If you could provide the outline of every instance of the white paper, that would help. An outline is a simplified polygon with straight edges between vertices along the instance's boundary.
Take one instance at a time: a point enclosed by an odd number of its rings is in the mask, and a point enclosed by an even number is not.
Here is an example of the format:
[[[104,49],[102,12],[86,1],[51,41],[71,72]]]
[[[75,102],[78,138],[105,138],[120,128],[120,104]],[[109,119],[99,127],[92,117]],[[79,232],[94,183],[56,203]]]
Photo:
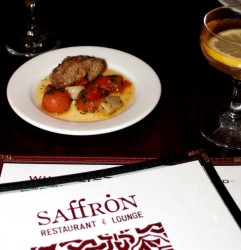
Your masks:
[[[72,174],[91,171],[98,170],[106,168],[114,167],[116,165],[112,165],[84,164],[57,164],[35,163],[31,164],[21,163],[4,163],[0,180],[0,183],[14,182],[28,180],[34,180],[47,178],[55,176]]]
[[[4,163],[1,175],[0,182],[1,183],[20,181],[27,180],[33,180],[47,178],[54,176],[71,174],[91,171],[98,170],[106,168],[114,167],[118,165],[114,165],[82,164],[40,164],[8,163]],[[240,193],[241,187],[241,165],[236,165],[234,166],[231,165],[227,166],[214,166],[218,174],[222,180],[224,184],[241,210],[241,197]]]
[[[130,173],[96,181],[29,191],[21,192],[0,193],[0,233],[1,237],[0,244],[0,249],[9,250],[15,249],[22,250],[28,249],[35,250],[39,249],[43,250],[48,249],[54,250],[71,249],[87,249],[92,247],[98,249],[119,249],[118,244],[125,249],[153,249],[196,250],[211,250],[215,249],[224,250],[232,248],[239,249],[241,242],[241,234],[240,229],[198,161],[171,166],[154,168],[143,171]]]

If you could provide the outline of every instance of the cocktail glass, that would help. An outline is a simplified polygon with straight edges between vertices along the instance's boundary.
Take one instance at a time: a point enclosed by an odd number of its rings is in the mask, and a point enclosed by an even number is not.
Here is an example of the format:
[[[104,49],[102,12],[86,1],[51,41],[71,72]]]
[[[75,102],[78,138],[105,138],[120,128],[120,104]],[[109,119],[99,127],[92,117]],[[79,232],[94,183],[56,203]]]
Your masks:
[[[236,149],[241,150],[241,5],[234,6],[222,6],[211,10],[204,16],[203,25],[200,34],[200,43],[202,51],[209,64],[211,65],[220,71],[232,77],[233,91],[230,105],[222,110],[218,108],[215,108],[204,115],[201,121],[201,133],[206,139],[219,146],[229,149]]]

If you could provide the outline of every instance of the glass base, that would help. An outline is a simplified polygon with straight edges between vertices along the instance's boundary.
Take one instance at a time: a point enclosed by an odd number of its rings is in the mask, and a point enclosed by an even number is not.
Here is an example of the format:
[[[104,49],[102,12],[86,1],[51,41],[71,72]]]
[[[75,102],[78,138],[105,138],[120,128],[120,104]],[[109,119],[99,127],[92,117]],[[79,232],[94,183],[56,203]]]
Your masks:
[[[25,34],[16,33],[9,36],[6,42],[6,48],[8,52],[12,55],[16,56],[29,57],[33,57],[45,52],[58,48],[60,45],[60,39],[57,34],[50,32],[45,31],[43,30],[44,31],[39,31],[38,36],[34,37],[28,36]]]
[[[206,139],[215,144],[218,146],[224,147],[226,149],[241,150],[241,119],[234,121],[230,118],[229,113],[229,106],[224,106],[214,109],[213,109],[208,112],[202,117],[201,122],[201,133]]]

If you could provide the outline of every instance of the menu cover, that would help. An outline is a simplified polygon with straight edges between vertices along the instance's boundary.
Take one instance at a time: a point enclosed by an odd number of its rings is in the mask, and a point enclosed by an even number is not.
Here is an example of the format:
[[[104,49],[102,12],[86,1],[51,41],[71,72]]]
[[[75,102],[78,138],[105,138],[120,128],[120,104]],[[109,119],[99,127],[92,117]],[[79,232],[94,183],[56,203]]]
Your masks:
[[[102,167],[86,172],[27,181],[11,182],[0,184],[0,236],[1,234],[0,249],[9,250],[16,249],[20,250],[95,249],[126,249],[201,250],[240,248],[241,242],[241,220],[240,211],[231,197],[205,153],[196,151],[177,156],[120,165],[116,162],[116,166],[110,165],[106,162],[95,162]],[[22,159],[22,164],[36,165],[41,164],[55,164],[57,163],[44,160],[31,161]],[[59,165],[69,166],[71,162],[59,161]],[[3,163],[11,164],[17,161],[4,159]],[[74,160],[72,164],[77,166],[83,163]]]
[[[230,157],[228,158],[211,158],[211,160],[215,168],[215,169],[222,180],[223,183],[229,192],[232,196],[241,211],[241,193],[240,195],[241,187],[241,157]]]

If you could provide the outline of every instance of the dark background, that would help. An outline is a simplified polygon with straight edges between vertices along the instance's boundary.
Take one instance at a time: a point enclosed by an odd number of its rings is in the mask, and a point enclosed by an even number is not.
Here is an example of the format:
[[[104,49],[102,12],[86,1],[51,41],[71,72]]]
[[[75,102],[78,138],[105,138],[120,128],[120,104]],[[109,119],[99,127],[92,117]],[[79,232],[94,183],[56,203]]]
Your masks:
[[[37,5],[37,21],[40,26],[50,29],[59,33],[62,40],[61,47],[89,45],[101,46],[119,49],[134,55],[145,61],[157,72],[162,84],[162,93],[160,101],[155,109],[145,119],[125,129],[107,134],[90,136],[77,136],[61,135],[42,130],[27,123],[15,114],[8,104],[6,97],[6,89],[9,78],[19,66],[28,59],[16,58],[8,55],[5,49],[5,37],[9,33],[23,28],[25,24],[25,8],[21,0],[15,0],[1,3],[1,35],[0,51],[1,59],[0,108],[2,116],[0,135],[1,140],[0,149],[0,154],[25,155],[61,155],[155,157],[167,155],[189,150],[204,148],[213,157],[240,156],[240,152],[224,150],[210,144],[201,135],[199,129],[199,120],[202,112],[216,105],[229,103],[232,92],[232,88],[230,78],[208,65],[201,52],[199,42],[199,34],[204,15],[209,9],[222,5],[217,1],[204,0],[188,1],[149,1],[142,3],[126,1],[96,2],[77,1],[38,0]]]

